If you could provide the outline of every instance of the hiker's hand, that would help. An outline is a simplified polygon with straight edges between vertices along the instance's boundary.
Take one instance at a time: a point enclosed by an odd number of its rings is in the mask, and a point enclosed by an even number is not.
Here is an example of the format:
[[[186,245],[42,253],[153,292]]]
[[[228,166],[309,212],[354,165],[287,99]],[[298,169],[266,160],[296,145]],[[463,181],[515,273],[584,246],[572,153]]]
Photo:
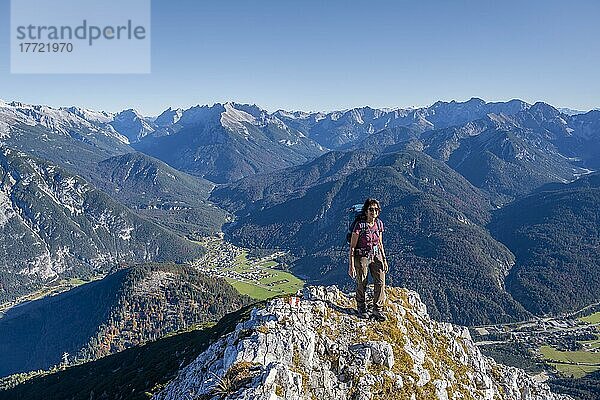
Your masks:
[[[387,260],[384,260],[383,263],[383,269],[384,273],[388,273],[389,271],[389,266]]]
[[[348,274],[353,280],[356,276],[356,271],[354,265],[352,263],[349,265]]]

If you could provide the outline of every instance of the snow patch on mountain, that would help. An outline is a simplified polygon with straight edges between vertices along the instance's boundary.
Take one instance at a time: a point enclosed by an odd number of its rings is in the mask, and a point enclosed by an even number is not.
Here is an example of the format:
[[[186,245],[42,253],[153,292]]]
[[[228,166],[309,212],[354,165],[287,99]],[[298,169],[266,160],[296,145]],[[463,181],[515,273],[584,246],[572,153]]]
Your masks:
[[[211,121],[219,121],[221,115],[226,109],[220,104],[218,103],[211,106],[206,105],[202,106],[198,105],[185,110],[182,114],[181,118],[178,120],[178,124],[183,125],[190,125],[205,124]]]
[[[294,111],[278,110],[273,114],[275,115],[291,119],[306,119],[311,117],[311,113],[309,113],[301,111]]]
[[[16,215],[11,203],[10,199],[5,191],[1,190],[0,193],[0,228],[3,228],[8,222],[12,218]]]
[[[32,105],[16,102],[12,102],[5,105],[0,111],[4,117],[13,122],[22,122],[28,125],[34,126],[39,124],[54,131],[64,133],[68,133],[68,126],[81,126],[90,127],[90,123],[76,115],[64,109],[56,109],[43,105]]]
[[[32,126],[40,125],[56,133],[68,136],[74,132],[78,135],[85,136],[101,135],[119,140],[122,143],[128,144],[127,138],[117,132],[108,124],[113,118],[113,114],[101,111],[95,111],[87,109],[75,107],[64,108],[54,108],[43,105],[31,105],[18,102],[10,102],[12,103],[0,102],[0,138],[6,138],[10,131],[10,126],[21,124]],[[47,133],[41,136],[47,138]]]
[[[110,124],[115,130],[127,138],[130,143],[134,143],[155,131],[155,129],[134,109],[128,109],[130,110],[125,110],[116,115]]]
[[[3,121],[0,121],[0,139],[5,139],[10,137],[10,125],[7,123]]]
[[[254,116],[244,111],[236,109],[232,103],[225,103],[224,107],[225,111],[221,115],[220,121],[223,127],[233,131],[237,131],[242,130],[245,134],[249,134],[248,130],[243,123],[256,124],[257,120]]]
[[[155,124],[160,127],[166,127],[174,124],[178,122],[181,118],[183,111],[181,108],[173,109],[170,107],[161,113],[154,121]]]
[[[338,120],[342,117],[343,113],[338,111],[336,112],[332,112],[334,113],[329,114],[329,119],[333,121],[337,121]]]
[[[360,124],[364,124],[363,116],[361,114],[359,110],[354,109],[351,112],[352,119],[356,122]]]
[[[578,179],[582,176],[588,175],[593,173],[597,171],[593,170],[587,168],[579,167],[578,169],[574,169],[574,174],[573,174],[575,178],[572,182]]]
[[[134,228],[135,227],[130,226],[126,226],[121,229],[119,233],[119,237],[123,240],[130,240],[131,238],[131,233],[133,232]]]
[[[107,123],[111,122],[114,118],[115,114],[103,111],[97,111],[79,107],[74,106],[66,108],[60,108],[74,114],[90,122],[95,123]]]
[[[289,147],[296,145],[300,142],[296,141],[293,142],[289,140],[285,140],[283,139],[278,141],[279,143]]]

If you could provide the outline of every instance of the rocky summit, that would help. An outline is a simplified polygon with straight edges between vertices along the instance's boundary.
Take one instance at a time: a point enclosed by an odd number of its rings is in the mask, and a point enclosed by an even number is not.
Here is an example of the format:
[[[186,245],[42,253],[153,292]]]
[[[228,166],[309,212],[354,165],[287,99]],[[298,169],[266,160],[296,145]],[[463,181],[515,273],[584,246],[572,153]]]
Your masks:
[[[300,297],[277,298],[268,302],[264,308],[254,308],[249,319],[238,324],[234,331],[216,341],[190,364],[181,370],[176,378],[153,398],[158,400],[195,399],[245,399],[249,400],[304,399],[491,399],[540,399],[569,399],[569,397],[552,393],[547,385],[536,381],[522,370],[502,365],[482,355],[473,342],[466,328],[431,320],[417,292],[399,288],[387,288],[387,320],[383,323],[356,318],[354,296],[343,293],[337,287],[306,287]]]

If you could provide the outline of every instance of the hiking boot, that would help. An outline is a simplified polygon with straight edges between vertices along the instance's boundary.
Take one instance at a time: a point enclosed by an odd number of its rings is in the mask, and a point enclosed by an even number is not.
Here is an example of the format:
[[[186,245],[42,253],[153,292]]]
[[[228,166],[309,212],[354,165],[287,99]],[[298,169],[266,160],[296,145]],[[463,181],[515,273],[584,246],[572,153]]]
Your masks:
[[[387,318],[386,317],[381,311],[374,311],[372,314],[372,318],[376,320],[378,322],[382,322],[386,321]]]
[[[358,317],[361,319],[365,319],[369,318],[369,314],[366,308],[367,307],[358,307],[357,312]]]

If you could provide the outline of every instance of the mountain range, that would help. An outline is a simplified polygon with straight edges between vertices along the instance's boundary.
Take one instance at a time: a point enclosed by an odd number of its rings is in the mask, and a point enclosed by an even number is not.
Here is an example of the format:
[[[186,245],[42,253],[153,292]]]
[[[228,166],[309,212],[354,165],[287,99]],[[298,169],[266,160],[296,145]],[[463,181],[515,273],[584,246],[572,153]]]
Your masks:
[[[418,291],[433,319],[467,325],[510,322],[576,310],[599,300],[599,226],[600,110],[583,113],[557,109],[543,102],[531,104],[518,100],[491,103],[475,98],[465,102],[438,102],[426,108],[378,109],[364,107],[334,112],[266,111],[255,105],[227,103],[168,110],[153,119],[132,109],[111,113],[75,107],[59,108],[0,101],[0,255],[0,303],[11,303],[64,279],[109,275],[102,280],[62,294],[10,309],[0,320],[3,337],[29,336],[35,324],[57,332],[72,321],[43,307],[75,308],[74,302],[86,305],[91,324],[74,328],[70,343],[57,339],[47,348],[39,347],[40,363],[23,363],[22,342],[0,341],[12,353],[9,373],[56,364],[62,349],[90,360],[157,338],[195,322],[212,320],[227,310],[216,299],[189,297],[204,279],[161,279],[172,273],[195,277],[193,266],[146,264],[152,262],[194,263],[205,252],[197,240],[216,233],[231,242],[259,252],[286,251],[286,267],[309,283],[334,284],[347,289],[354,285],[346,275],[348,208],[372,196],[380,200],[385,228],[384,240],[391,267],[387,283]],[[183,353],[159,360],[137,347],[99,360],[102,391],[112,393],[107,382],[117,382],[104,368],[125,368],[122,360],[141,355],[166,368],[156,375],[144,365],[143,381],[122,381],[115,389],[160,391],[152,385],[171,380],[180,369],[224,333],[215,328],[197,335],[199,347],[182,346],[183,336],[155,343],[155,348],[174,342]],[[206,285],[207,294],[234,292],[223,280]],[[272,373],[295,377],[289,364]],[[147,316],[158,309],[168,310],[158,322]],[[187,309],[202,310],[192,318],[184,313]],[[76,371],[91,371],[95,366],[85,364]],[[248,301],[236,297],[236,308]]]
[[[391,281],[420,291],[433,316],[467,324],[523,318],[543,310],[525,302],[524,286],[514,286],[518,253],[512,241],[487,225],[509,204],[551,183],[566,183],[587,175],[600,165],[600,112],[566,114],[545,103],[529,104],[519,100],[491,103],[475,98],[465,102],[438,102],[429,107],[389,110],[366,107],[326,113],[289,112],[281,110],[270,113],[256,106],[229,103],[166,110],[156,118],[143,117],[133,109],[114,114],[73,107],[57,109],[14,103],[1,103],[2,145],[23,157],[40,157],[80,177],[153,226],[187,239],[218,232],[222,225],[230,241],[257,248],[284,248],[293,254],[292,270],[314,282],[347,283],[342,267],[346,208],[374,195],[383,202],[393,269]],[[562,302],[561,310],[572,308],[577,302]]]

